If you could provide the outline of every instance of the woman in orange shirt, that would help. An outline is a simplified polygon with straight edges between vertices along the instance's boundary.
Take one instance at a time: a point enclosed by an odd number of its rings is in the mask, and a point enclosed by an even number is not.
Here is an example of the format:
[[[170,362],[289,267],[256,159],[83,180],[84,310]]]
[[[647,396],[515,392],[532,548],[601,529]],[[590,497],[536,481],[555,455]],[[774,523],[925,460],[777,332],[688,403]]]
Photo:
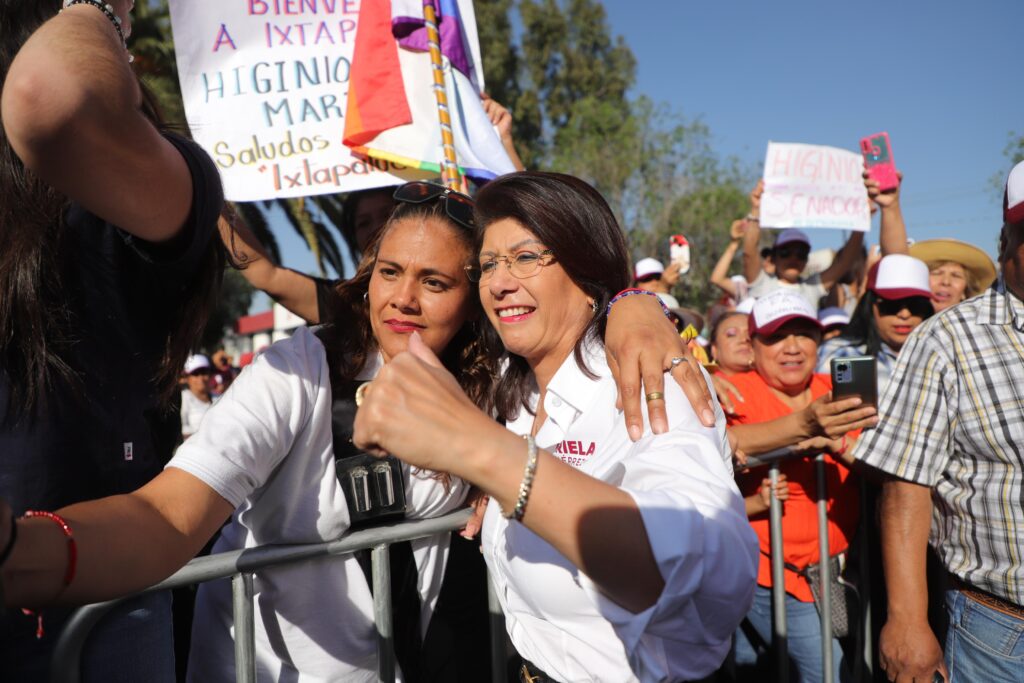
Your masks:
[[[801,296],[780,290],[756,301],[749,321],[755,369],[729,377],[744,397],[729,420],[737,449],[750,454],[785,446],[807,451],[809,457],[825,451],[828,504],[829,551],[832,556],[847,549],[858,519],[858,494],[843,458],[860,428],[875,423],[874,408],[859,408],[859,398],[832,402],[830,377],[814,373],[822,330],[811,307]],[[783,513],[783,546],[785,563],[801,569],[819,561],[815,466],[812,457],[786,460],[781,466],[787,495]],[[788,567],[785,572],[788,653],[801,682],[822,681],[823,673],[820,621],[807,579]],[[738,475],[738,483],[747,500],[751,523],[758,536],[762,553],[754,604],[747,619],[763,643],[770,643],[772,632],[769,522],[763,494],[763,473]],[[736,659],[739,666],[757,663],[758,648],[742,629],[737,634]],[[838,681],[842,654],[837,640],[833,642],[834,681]]]

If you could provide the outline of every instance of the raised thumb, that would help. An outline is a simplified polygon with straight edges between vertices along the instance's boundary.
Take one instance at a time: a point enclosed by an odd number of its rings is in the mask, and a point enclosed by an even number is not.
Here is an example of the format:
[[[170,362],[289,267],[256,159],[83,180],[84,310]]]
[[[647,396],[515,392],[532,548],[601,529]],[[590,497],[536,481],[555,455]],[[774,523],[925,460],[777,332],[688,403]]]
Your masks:
[[[443,368],[442,363],[434,353],[425,343],[417,332],[413,332],[410,337],[408,347],[408,351],[417,358],[434,367]]]

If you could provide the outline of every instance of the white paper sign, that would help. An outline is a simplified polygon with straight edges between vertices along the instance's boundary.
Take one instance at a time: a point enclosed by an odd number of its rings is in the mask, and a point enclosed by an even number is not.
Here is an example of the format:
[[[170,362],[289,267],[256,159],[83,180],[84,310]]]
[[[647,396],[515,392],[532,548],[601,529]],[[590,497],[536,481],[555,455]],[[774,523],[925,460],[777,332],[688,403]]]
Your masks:
[[[845,150],[826,146],[769,142],[764,169],[764,191],[761,200],[760,221],[762,228],[832,228],[865,232],[870,229],[870,211],[867,194],[862,180],[863,162],[859,154]]]
[[[170,7],[175,48],[187,119],[196,141],[211,155],[221,173],[227,199],[238,201],[317,195],[395,184],[429,175],[390,162],[356,159],[342,142],[350,70],[359,13],[359,0],[170,0]]]

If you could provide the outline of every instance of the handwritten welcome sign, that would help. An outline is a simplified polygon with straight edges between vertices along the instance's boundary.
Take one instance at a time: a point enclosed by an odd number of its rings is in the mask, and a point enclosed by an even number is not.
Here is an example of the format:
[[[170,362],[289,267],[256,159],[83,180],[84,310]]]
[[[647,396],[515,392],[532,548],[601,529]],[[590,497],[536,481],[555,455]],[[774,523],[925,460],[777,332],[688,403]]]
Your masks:
[[[186,114],[195,139],[207,150],[220,169],[227,199],[245,201],[332,193],[400,183],[426,174],[386,161],[357,159],[342,143],[349,77],[359,12],[358,0],[170,0],[171,19]]]
[[[834,228],[864,232],[870,230],[870,209],[862,177],[863,163],[858,153],[826,146],[769,142],[764,170],[764,192],[762,196],[760,218],[763,228]]]

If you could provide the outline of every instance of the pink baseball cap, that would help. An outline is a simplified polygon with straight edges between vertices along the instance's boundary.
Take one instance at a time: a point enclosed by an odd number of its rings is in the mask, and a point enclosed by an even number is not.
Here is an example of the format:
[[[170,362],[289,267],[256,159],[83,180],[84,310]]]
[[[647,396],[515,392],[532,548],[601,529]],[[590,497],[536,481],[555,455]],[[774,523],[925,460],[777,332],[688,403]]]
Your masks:
[[[929,281],[929,269],[922,260],[903,254],[891,254],[884,257],[870,269],[868,276],[867,288],[883,299],[892,300],[916,296],[932,298]]]
[[[814,309],[804,297],[796,293],[784,290],[777,290],[756,300],[749,317],[749,326],[750,334],[771,334],[784,324],[795,319],[805,319],[813,323],[815,327],[821,327]]]
[[[1024,162],[1020,162],[1013,167],[1007,178],[1004,196],[1004,222],[1014,224],[1024,221]]]

